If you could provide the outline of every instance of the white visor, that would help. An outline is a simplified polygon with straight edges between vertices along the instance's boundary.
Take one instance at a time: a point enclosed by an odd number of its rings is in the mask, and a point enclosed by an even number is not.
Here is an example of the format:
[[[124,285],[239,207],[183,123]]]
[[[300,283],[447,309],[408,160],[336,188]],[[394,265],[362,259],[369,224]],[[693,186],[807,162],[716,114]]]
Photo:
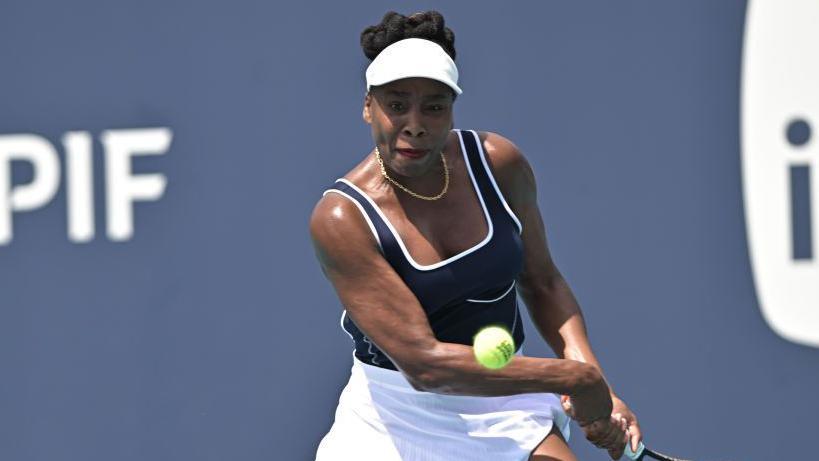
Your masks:
[[[458,71],[454,62],[441,46],[429,40],[417,38],[407,38],[394,43],[385,48],[372,62],[366,70],[367,89],[401,79],[413,77],[420,77],[436,80],[447,85],[458,95],[463,91],[457,86],[458,76]]]

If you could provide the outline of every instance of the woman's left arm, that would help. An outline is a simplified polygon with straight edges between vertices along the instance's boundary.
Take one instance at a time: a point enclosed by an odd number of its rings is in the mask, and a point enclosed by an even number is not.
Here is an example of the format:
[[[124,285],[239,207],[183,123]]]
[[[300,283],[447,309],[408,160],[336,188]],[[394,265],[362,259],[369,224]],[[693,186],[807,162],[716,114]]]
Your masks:
[[[502,136],[492,133],[481,133],[481,139],[500,189],[510,207],[522,224],[522,237],[524,252],[524,267],[517,280],[517,288],[527,307],[534,324],[543,338],[560,358],[574,360],[594,365],[603,374],[602,368],[591,348],[582,312],[568,284],[552,260],[548,247],[543,221],[537,203],[536,181],[531,166],[516,146]],[[613,414],[619,413],[626,421],[634,449],[641,438],[641,431],[637,419],[625,403],[615,395],[613,388],[609,382],[613,404]]]

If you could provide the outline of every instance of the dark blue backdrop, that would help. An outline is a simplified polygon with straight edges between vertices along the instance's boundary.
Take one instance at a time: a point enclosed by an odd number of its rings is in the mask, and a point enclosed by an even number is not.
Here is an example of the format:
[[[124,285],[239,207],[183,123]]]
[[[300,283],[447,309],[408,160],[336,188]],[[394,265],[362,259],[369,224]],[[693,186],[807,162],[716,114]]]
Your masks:
[[[349,337],[338,326],[341,308],[313,257],[306,222],[323,189],[370,150],[369,129],[360,119],[365,60],[358,46],[358,33],[392,8],[407,13],[430,8],[440,9],[455,32],[464,93],[456,105],[456,127],[496,131],[514,140],[527,154],[537,173],[540,203],[554,255],[584,308],[593,345],[614,387],[638,414],[650,444],[694,458],[760,461],[793,458],[806,451],[816,428],[819,351],[780,340],[764,323],[757,304],[747,254],[741,187],[738,114],[744,1],[641,1],[465,2],[203,2],[5,1],[0,16],[0,135],[31,132],[51,141],[65,164],[62,134],[77,129],[94,135],[96,238],[81,245],[67,240],[65,181],[47,207],[14,214],[14,241],[0,249],[0,460],[306,460],[328,428],[351,362]],[[134,159],[135,173],[162,173],[168,186],[160,200],[135,204],[135,237],[123,243],[105,237],[103,154],[98,135],[105,129],[170,127],[174,140],[165,155]],[[571,444],[581,459],[606,459],[575,430]],[[528,323],[527,354],[547,355],[547,348]],[[15,162],[15,185],[32,180],[31,167]]]

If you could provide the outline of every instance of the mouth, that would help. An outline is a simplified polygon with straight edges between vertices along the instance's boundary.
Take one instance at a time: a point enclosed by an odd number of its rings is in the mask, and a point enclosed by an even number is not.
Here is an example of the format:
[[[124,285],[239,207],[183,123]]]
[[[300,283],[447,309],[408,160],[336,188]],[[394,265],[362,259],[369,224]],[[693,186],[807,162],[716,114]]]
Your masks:
[[[415,159],[423,157],[429,153],[429,150],[425,149],[417,149],[401,148],[397,148],[395,151],[404,156]]]

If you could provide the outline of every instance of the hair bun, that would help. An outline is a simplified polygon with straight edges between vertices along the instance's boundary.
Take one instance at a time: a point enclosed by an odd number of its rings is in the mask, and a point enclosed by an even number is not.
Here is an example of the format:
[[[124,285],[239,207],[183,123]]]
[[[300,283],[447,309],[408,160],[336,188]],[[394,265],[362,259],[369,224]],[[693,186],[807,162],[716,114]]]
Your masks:
[[[383,49],[396,42],[408,38],[420,38],[432,41],[440,45],[454,60],[456,56],[454,45],[454,34],[451,29],[446,27],[443,16],[438,11],[428,11],[416,13],[409,16],[405,16],[393,11],[385,13],[381,23],[365,28],[362,32],[360,38],[360,44],[365,55],[372,61]]]

